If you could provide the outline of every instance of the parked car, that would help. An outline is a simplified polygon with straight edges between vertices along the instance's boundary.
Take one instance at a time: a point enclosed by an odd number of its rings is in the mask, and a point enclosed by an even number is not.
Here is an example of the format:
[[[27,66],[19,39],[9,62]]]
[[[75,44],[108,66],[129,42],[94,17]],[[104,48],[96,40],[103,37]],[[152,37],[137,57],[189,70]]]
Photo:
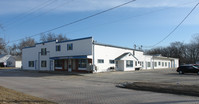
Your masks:
[[[199,66],[197,65],[182,65],[184,66],[179,66],[176,71],[180,74],[189,73],[197,73],[199,76]]]

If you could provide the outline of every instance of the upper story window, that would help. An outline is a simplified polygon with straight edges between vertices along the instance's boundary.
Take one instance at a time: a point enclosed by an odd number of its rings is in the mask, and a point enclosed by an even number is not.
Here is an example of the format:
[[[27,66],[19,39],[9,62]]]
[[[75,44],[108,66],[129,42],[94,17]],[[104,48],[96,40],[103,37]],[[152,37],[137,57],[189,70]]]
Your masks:
[[[133,67],[133,61],[129,60],[127,60],[126,63],[126,67]]]
[[[61,46],[60,45],[56,45],[56,51],[61,51]]]
[[[72,44],[67,44],[67,50],[73,50],[73,44],[71,43]]]
[[[46,48],[41,48],[41,55],[46,55],[47,53]]]
[[[111,64],[114,64],[116,62],[113,60],[109,60],[110,65]]]
[[[98,63],[104,63],[104,60],[102,59],[98,59]]]

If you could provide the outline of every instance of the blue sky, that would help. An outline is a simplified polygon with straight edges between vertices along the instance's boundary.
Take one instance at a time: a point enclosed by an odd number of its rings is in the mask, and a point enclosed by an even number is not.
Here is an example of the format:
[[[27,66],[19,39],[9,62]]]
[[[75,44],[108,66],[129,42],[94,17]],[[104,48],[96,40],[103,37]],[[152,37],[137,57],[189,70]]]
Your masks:
[[[128,47],[133,48],[134,44],[137,44],[137,46],[143,45],[145,47],[154,45],[162,39],[178,25],[182,20],[198,2],[198,0],[136,0],[136,1],[124,6],[105,13],[97,16],[75,24],[52,31],[52,33],[60,33],[65,34],[68,38],[72,39],[92,36],[97,42],[115,45]],[[8,42],[23,38],[46,31],[47,30],[60,26],[96,13],[110,8],[129,1],[130,0],[13,0],[0,0],[0,24],[3,26],[4,30],[0,30],[0,37],[4,38]],[[165,40],[156,46],[168,46],[171,42],[180,41],[186,43],[190,42],[190,41],[195,34],[199,33],[199,14],[199,6],[194,11],[180,27],[169,37]],[[33,37],[39,42],[40,35]],[[11,45],[12,43],[8,43]]]

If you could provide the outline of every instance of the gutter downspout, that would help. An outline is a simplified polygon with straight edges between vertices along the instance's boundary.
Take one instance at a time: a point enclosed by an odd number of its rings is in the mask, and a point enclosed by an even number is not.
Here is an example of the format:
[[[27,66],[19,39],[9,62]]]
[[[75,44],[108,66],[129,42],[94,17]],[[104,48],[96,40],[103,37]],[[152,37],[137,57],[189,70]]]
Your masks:
[[[94,62],[95,64],[95,60],[94,47],[94,40],[92,40],[92,49],[93,61],[92,59],[93,66],[92,64],[93,73],[95,70],[95,66]]]
[[[153,69],[155,69],[154,66],[155,68],[154,56],[153,54]]]
[[[36,70],[40,70],[40,56],[41,52],[38,52],[38,69]]]

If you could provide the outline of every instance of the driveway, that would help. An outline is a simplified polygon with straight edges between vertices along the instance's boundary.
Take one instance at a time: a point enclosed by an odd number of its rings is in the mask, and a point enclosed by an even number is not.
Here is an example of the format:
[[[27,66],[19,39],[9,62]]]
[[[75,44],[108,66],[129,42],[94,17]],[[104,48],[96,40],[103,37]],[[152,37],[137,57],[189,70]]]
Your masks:
[[[169,94],[158,93],[142,91],[123,89],[115,87],[117,83],[129,81],[151,81],[168,83],[189,84],[199,84],[199,78],[196,74],[178,75],[174,70],[170,70],[163,70],[138,71],[130,72],[113,72],[93,74],[62,75],[58,74],[39,73],[35,72],[30,72],[14,70],[0,70],[0,85],[5,87],[29,94],[35,96],[47,99],[62,104],[121,104],[195,104],[199,103],[199,97],[184,96]]]

